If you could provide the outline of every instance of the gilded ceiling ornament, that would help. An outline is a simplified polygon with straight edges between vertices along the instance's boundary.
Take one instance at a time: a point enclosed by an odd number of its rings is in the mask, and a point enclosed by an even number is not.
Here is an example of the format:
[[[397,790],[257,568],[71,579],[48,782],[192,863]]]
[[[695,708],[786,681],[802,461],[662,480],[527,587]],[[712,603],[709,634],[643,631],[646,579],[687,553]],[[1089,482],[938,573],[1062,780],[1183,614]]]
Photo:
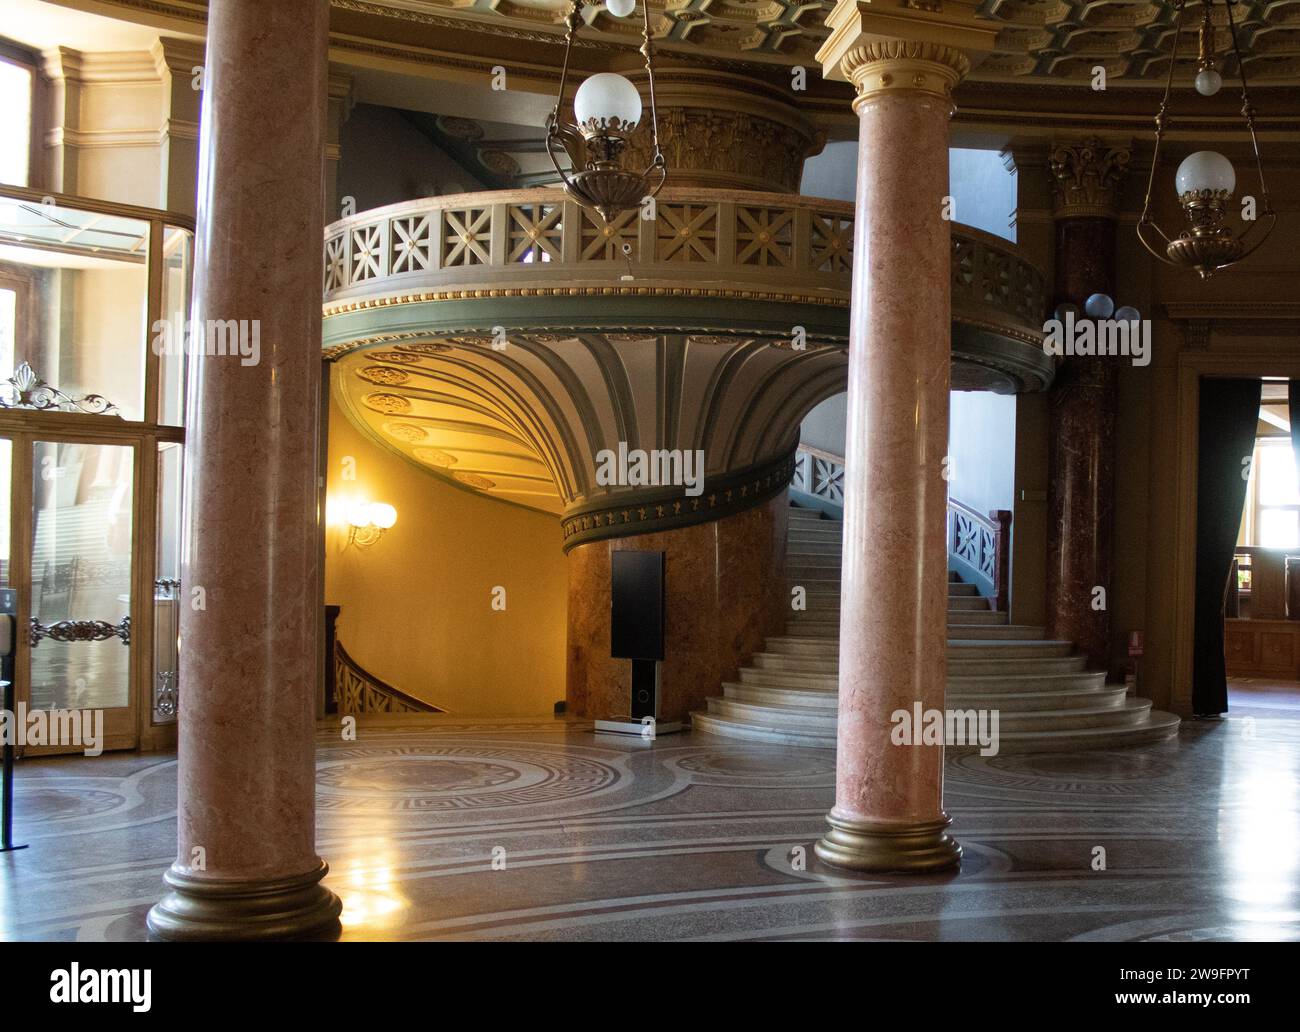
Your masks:
[[[370,393],[363,398],[365,405],[375,411],[388,414],[405,414],[411,410],[411,402],[408,398],[398,395],[386,393]]]
[[[429,355],[438,354],[450,350],[450,345],[445,343],[431,342],[411,342],[394,345],[396,351],[421,355]]]
[[[1059,217],[1092,215],[1115,217],[1118,207],[1118,192],[1127,174],[1131,156],[1129,149],[1110,145],[1094,135],[1077,142],[1057,145],[1051,152],[1049,162],[1055,214]]]
[[[462,483],[480,490],[491,490],[496,486],[494,482],[480,475],[471,472],[459,471],[453,471],[452,476]]]
[[[392,350],[373,353],[370,357],[377,361],[407,364],[418,364],[420,360],[420,355]]]
[[[695,345],[716,346],[742,346],[751,342],[751,340],[734,336],[720,335],[692,335],[688,337],[688,342]]]
[[[459,462],[457,457],[439,449],[428,447],[416,447],[413,451],[414,456],[420,461],[429,465],[441,468],[447,468]]]
[[[397,439],[411,443],[426,440],[429,432],[424,428],[414,424],[389,422],[383,424],[382,429],[388,435]]]
[[[368,366],[356,372],[357,377],[365,381],[380,385],[396,386],[407,383],[411,375],[404,370],[385,366]]]

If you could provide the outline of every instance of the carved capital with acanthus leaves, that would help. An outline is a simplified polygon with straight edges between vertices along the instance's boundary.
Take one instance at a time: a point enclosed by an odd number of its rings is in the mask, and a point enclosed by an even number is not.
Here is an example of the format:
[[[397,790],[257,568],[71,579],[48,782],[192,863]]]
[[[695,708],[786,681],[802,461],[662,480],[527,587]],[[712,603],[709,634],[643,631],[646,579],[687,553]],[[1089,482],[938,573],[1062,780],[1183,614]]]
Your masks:
[[[1058,219],[1085,216],[1117,217],[1120,189],[1127,175],[1132,154],[1128,148],[1108,144],[1098,137],[1089,137],[1080,141],[1055,145],[1051,151],[1048,164],[1054,201],[1054,213]]]

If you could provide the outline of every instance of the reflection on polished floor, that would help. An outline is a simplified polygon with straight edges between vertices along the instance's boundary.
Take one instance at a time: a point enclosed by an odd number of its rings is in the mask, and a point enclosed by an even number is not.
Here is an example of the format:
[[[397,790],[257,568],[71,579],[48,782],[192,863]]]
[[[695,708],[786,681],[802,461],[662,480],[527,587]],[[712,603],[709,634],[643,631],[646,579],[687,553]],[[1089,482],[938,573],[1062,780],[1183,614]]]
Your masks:
[[[318,846],[333,868],[327,882],[343,899],[345,939],[625,939],[1272,940],[1300,938],[1300,710],[1292,696],[1243,692],[1226,720],[1187,723],[1177,739],[1154,747],[1067,755],[949,756],[945,797],[966,856],[959,875],[937,877],[850,877],[819,866],[811,850],[832,800],[833,754],[828,751],[739,744],[695,733],[666,737],[653,744],[602,737],[564,725],[509,720],[477,724],[374,718],[351,743],[324,729],[318,736]],[[163,754],[25,761],[17,778],[18,839],[31,848],[0,856],[0,938],[66,940],[139,939],[175,846],[175,760]],[[1105,849],[1105,870],[1093,870],[1096,847]]]

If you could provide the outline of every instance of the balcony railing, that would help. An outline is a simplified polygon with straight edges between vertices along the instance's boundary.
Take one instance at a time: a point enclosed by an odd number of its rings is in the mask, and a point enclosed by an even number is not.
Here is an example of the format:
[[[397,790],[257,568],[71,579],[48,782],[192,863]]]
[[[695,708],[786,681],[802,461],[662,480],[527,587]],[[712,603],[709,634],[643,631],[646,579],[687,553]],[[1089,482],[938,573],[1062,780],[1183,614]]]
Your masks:
[[[705,296],[718,279],[757,298],[848,306],[853,257],[854,211],[850,203],[787,195],[669,187],[662,192],[651,210],[625,212],[610,223],[551,189],[473,193],[421,199],[359,213],[325,228],[323,284],[327,315],[356,303],[383,304],[398,300],[470,299],[519,292],[523,297],[567,290],[575,294],[672,285],[676,291]],[[952,225],[952,297],[955,316],[1040,344],[1046,297],[1043,276],[1009,244],[977,229]]]

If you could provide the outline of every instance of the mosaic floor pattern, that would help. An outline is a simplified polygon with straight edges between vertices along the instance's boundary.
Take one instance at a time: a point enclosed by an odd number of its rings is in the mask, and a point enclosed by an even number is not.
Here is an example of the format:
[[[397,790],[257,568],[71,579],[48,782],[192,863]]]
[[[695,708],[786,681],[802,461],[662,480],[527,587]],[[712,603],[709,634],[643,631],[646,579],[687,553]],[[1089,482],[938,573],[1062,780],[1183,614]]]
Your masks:
[[[1110,753],[950,757],[945,798],[966,857],[959,874],[925,877],[850,876],[821,866],[811,850],[833,796],[833,755],[827,751],[745,744],[688,732],[649,743],[542,725],[362,724],[356,743],[323,729],[318,739],[318,848],[332,867],[327,883],[344,899],[344,939],[626,940],[881,939],[1016,940],[1300,939],[1300,711],[1249,702],[1222,721],[1187,723],[1176,741]],[[175,848],[175,757],[125,754],[22,762],[17,775],[16,838],[31,848],[0,856],[0,939],[138,940]]]

